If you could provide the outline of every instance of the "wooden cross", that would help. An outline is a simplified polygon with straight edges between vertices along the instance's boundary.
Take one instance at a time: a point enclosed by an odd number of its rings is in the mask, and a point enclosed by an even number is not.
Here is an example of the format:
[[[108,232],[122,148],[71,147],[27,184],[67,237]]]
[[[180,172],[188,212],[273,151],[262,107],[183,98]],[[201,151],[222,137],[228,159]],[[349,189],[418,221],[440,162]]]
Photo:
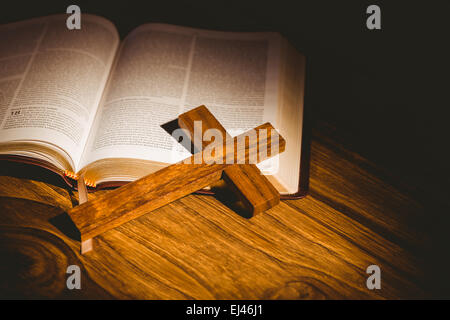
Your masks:
[[[248,159],[255,159],[260,162],[283,152],[285,147],[285,141],[268,122],[236,137],[231,138],[213,115],[203,105],[179,116],[178,121],[180,127],[188,131],[192,139],[195,131],[194,126],[196,121],[202,121],[202,135],[205,130],[213,128],[218,129],[227,139],[222,142],[202,143],[196,147],[203,150],[206,146],[216,151],[212,153],[199,152],[184,160],[166,167],[133,182],[88,201],[83,183],[83,177],[79,178],[80,205],[69,210],[68,214],[80,232],[81,240],[81,254],[92,250],[92,238],[100,234],[194,192],[211,185],[223,178],[251,212],[255,214],[268,209],[279,203],[280,199],[279,193],[254,164],[238,164],[248,162]],[[238,144],[253,135],[256,139],[248,139],[244,149]],[[259,152],[261,148],[268,152]],[[231,164],[229,159],[234,160]]]

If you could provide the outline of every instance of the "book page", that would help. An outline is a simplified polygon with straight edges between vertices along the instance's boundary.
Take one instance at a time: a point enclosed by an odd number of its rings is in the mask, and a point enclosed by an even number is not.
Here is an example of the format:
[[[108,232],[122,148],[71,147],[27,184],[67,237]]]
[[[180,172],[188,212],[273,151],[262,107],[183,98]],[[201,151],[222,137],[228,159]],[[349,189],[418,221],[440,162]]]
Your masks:
[[[112,73],[104,102],[99,109],[82,163],[86,165],[100,159],[111,158],[132,158],[143,159],[166,163],[173,163],[191,155],[160,126],[167,122],[176,119],[179,114],[202,104],[206,105],[232,135],[239,133],[268,121],[275,126],[277,120],[278,70],[280,43],[280,36],[273,33],[235,33],[210,31],[160,24],[150,24],[139,27],[127,36],[120,51],[116,66]]]
[[[59,147],[69,154],[76,167],[86,143],[88,133],[93,121],[120,40],[115,28],[108,20],[82,13],[81,30],[69,30],[66,26],[67,15],[57,15],[0,26],[0,99],[0,142],[21,141],[42,141]]]

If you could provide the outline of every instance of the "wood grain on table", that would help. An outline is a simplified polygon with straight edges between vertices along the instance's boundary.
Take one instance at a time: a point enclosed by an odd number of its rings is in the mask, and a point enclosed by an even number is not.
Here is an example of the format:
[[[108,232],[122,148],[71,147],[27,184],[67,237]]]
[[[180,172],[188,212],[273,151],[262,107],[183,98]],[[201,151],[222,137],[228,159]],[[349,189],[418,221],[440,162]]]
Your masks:
[[[304,199],[282,201],[278,206],[250,219],[238,215],[212,196],[190,195],[102,234],[94,239],[94,250],[83,256],[79,254],[80,241],[66,219],[65,213],[76,204],[77,194],[67,190],[57,178],[41,171],[30,178],[30,173],[9,165],[2,164],[0,182],[0,298],[77,298],[100,299],[106,298],[145,299],[306,299],[339,298],[362,299],[442,297],[444,282],[438,283],[436,249],[436,243],[427,220],[428,211],[423,199],[418,200],[415,191],[357,154],[350,151],[321,131],[314,130],[311,144],[310,194]],[[369,290],[366,286],[366,268],[373,263],[381,267],[382,290]],[[81,267],[81,290],[66,290],[66,267],[73,264]],[[90,200],[108,191],[100,191],[89,195]]]

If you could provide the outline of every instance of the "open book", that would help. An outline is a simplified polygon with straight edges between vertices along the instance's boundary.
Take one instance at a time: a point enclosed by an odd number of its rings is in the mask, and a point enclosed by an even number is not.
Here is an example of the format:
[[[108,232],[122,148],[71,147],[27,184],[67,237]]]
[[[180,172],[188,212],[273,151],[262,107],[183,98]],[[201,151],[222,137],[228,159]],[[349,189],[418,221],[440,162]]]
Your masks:
[[[103,18],[83,13],[81,30],[69,30],[66,26],[66,15],[49,16],[0,26],[0,154],[1,158],[38,164],[65,176],[67,181],[81,177],[92,187],[110,186],[134,180],[191,155],[162,127],[180,114],[199,105],[206,105],[232,136],[269,121],[286,140],[286,150],[277,160],[277,164],[264,162],[258,165],[283,195],[299,193],[302,146],[304,78],[305,58],[293,49],[281,35],[274,33],[244,33],[209,31],[163,24],[147,24],[139,26],[121,42],[114,24]]]

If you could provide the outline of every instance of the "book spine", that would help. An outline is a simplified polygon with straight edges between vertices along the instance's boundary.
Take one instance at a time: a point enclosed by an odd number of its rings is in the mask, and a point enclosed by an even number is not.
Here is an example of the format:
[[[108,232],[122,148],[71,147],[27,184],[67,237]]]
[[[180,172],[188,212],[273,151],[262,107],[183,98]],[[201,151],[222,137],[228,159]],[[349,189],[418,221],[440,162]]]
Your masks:
[[[79,179],[79,175],[73,172],[68,170],[64,170],[64,175],[69,178],[76,181]],[[85,178],[84,179],[86,186],[94,188],[96,187],[96,182]]]

